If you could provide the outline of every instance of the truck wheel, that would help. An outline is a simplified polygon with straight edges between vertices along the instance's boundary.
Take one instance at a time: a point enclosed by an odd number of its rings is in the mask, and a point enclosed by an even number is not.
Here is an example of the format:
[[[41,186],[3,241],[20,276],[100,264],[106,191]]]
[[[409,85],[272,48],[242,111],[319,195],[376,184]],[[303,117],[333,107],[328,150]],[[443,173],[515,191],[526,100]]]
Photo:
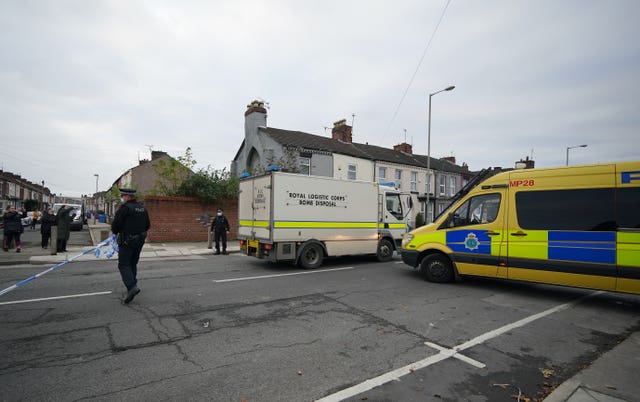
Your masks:
[[[380,262],[387,262],[393,259],[393,253],[394,249],[392,243],[387,239],[381,239],[378,244],[377,251],[377,257]]]
[[[454,275],[452,265],[449,259],[445,256],[441,254],[431,254],[423,259],[420,266],[420,270],[427,280],[431,282],[441,283],[452,282]]]
[[[323,257],[323,252],[322,248],[319,244],[315,243],[311,243],[304,246],[301,252],[299,259],[299,263],[303,268],[308,269],[314,269],[319,267],[322,265]]]

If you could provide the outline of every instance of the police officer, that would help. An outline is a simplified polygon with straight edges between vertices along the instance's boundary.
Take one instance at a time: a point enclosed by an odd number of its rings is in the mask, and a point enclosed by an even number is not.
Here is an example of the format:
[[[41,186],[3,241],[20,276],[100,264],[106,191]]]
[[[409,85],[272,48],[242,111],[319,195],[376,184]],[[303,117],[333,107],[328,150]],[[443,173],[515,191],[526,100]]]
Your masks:
[[[227,219],[224,215],[222,209],[218,209],[217,214],[212,223],[211,228],[214,233],[215,245],[216,251],[216,255],[220,255],[220,242],[222,242],[223,254],[227,254],[226,247],[227,249],[227,234],[229,233],[230,227],[229,223]]]
[[[123,188],[120,191],[122,204],[116,212],[114,219],[111,226],[112,232],[117,236],[119,248],[118,266],[123,282],[127,289],[127,293],[123,301],[127,305],[141,291],[137,286],[137,265],[150,225],[150,220],[146,208],[136,200],[135,195],[136,190]]]

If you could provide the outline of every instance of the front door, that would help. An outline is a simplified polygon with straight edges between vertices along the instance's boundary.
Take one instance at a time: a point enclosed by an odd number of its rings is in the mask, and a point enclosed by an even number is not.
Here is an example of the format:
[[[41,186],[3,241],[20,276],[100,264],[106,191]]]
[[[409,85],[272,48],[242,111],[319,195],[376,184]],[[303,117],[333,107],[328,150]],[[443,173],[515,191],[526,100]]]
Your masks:
[[[504,246],[504,230],[506,211],[506,189],[501,191],[478,195],[468,199],[449,215],[439,229],[446,231],[446,244],[452,251],[452,257],[456,265],[459,275],[474,275],[492,277],[498,276],[498,269],[501,265],[506,250]]]

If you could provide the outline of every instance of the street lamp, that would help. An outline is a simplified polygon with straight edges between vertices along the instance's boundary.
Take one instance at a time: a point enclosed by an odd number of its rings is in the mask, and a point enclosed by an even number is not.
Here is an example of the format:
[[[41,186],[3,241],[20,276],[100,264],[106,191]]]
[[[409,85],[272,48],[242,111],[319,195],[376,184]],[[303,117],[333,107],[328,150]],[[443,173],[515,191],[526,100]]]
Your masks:
[[[97,206],[97,202],[98,184],[99,174],[94,174],[94,175],[96,178],[96,188],[95,193],[93,198],[94,200],[94,210],[92,216],[93,214],[93,222],[94,226],[96,222]]]
[[[430,149],[431,127],[431,98],[435,95],[445,91],[449,91],[453,90],[456,86],[450,86],[446,88],[429,94],[428,111],[428,142],[427,167],[428,173],[427,182],[429,187],[428,188],[426,200],[426,213],[425,222],[429,222],[429,202],[430,204],[429,195],[430,191],[432,191],[431,182],[430,156]],[[435,182],[434,185],[435,188]]]
[[[569,162],[569,150],[575,148],[583,148],[587,147],[587,144],[581,144],[583,145],[571,146],[567,147],[566,150],[566,166],[568,166]]]

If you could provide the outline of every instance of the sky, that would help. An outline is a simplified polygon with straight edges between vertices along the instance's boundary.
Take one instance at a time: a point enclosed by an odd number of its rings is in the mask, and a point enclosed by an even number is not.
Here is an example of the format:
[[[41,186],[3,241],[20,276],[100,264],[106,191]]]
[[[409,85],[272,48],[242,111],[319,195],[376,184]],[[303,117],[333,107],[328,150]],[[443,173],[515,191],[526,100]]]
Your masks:
[[[95,192],[107,190],[122,173],[150,156],[150,150],[164,151],[177,158],[190,146],[198,168],[228,169],[244,138],[244,110],[254,98],[269,103],[267,126],[329,136],[333,122],[345,118],[353,127],[353,141],[390,148],[405,141],[413,145],[413,153],[427,155],[428,95],[454,84],[456,89],[431,96],[431,157],[455,156],[458,164],[467,163],[472,171],[492,166],[513,167],[515,162],[528,156],[540,167],[565,165],[567,146],[588,145],[568,151],[570,165],[640,159],[640,2],[634,0],[600,1],[580,0],[503,1],[483,0],[341,0],[199,1],[1,0],[0,5],[0,167],[67,197]]]

